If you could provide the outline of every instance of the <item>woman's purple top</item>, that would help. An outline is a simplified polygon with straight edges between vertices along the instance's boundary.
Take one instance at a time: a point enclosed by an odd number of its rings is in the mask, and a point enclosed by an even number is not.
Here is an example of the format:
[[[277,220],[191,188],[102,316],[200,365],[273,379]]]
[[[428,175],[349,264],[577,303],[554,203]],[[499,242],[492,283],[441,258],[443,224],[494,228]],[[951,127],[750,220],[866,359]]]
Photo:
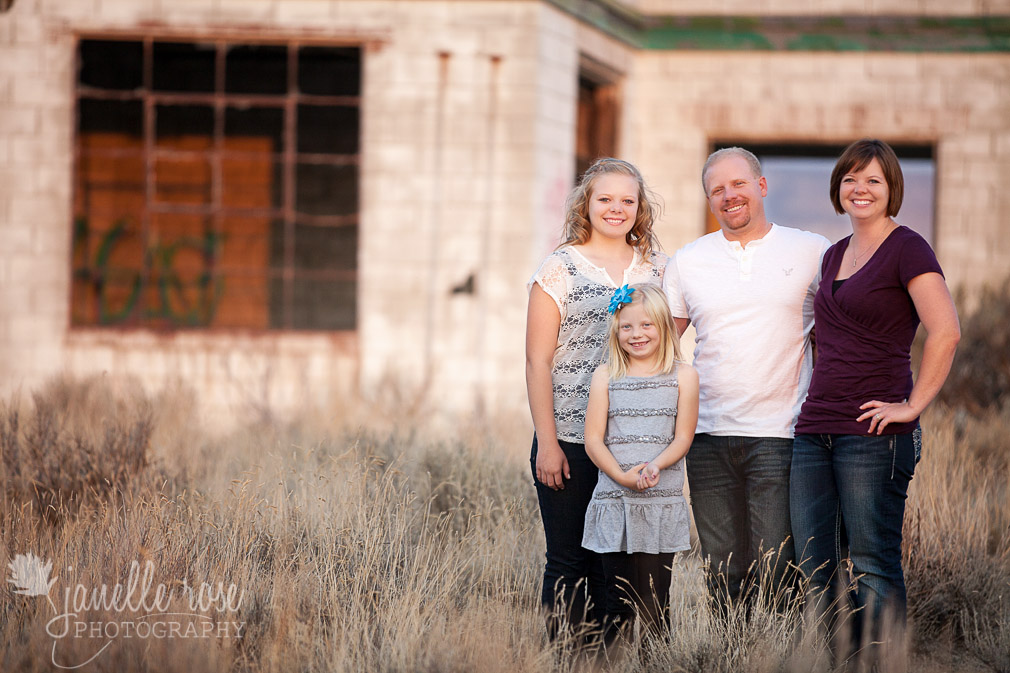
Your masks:
[[[851,240],[850,235],[825,251],[821,267],[822,280],[814,301],[816,357],[812,380],[795,429],[796,433],[813,433],[863,435],[868,433],[870,419],[860,422],[855,421],[864,411],[858,408],[868,401],[900,402],[908,398],[913,384],[910,363],[910,348],[920,320],[906,287],[911,279],[925,273],[942,271],[930,246],[920,235],[903,225],[891,232],[864,266],[833,292],[831,280],[837,276],[842,258]],[[908,423],[891,423],[884,428],[884,435],[912,432],[919,425],[916,419]]]

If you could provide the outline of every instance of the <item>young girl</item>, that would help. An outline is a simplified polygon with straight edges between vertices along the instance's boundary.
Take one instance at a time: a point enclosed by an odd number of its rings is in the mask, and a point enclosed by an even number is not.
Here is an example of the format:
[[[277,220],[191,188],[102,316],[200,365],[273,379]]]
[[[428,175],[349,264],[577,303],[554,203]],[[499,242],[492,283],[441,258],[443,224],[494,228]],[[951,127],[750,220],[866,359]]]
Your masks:
[[[688,506],[684,496],[684,459],[693,440],[699,407],[697,372],[681,360],[678,333],[663,291],[647,284],[621,288],[612,297],[608,364],[601,365],[593,375],[585,425],[586,452],[599,469],[599,479],[585,517],[583,546],[601,554],[606,584],[607,642],[612,641],[623,625],[629,623],[637,608],[646,626],[656,631],[664,624],[669,598],[673,554],[690,548]]]
[[[541,599],[549,615],[548,632],[553,638],[559,625],[557,617],[576,626],[583,622],[602,624],[604,599],[602,569],[598,555],[582,547],[584,516],[596,482],[597,470],[584,451],[584,422],[592,373],[605,358],[608,301],[617,286],[645,282],[661,285],[668,257],[656,249],[653,225],[658,208],[639,171],[629,163],[611,158],[598,159],[586,172],[568,200],[562,243],[541,265],[529,283],[529,303],[526,337],[526,374],[529,402],[535,430],[530,459],[546,536],[546,560]]]

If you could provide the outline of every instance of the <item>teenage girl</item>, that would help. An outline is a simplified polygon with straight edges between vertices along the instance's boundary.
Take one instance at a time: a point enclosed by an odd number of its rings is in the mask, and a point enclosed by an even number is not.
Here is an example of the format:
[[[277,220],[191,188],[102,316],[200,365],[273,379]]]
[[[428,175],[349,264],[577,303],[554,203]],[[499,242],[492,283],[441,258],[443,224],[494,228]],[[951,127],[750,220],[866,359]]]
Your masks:
[[[602,567],[598,555],[582,547],[584,517],[597,480],[597,470],[583,447],[585,415],[593,373],[606,356],[608,305],[615,288],[630,283],[650,283],[661,286],[668,257],[660,251],[652,229],[659,207],[636,167],[624,161],[603,157],[590,166],[569,196],[561,245],[545,259],[528,284],[529,298],[526,338],[526,376],[529,402],[535,431],[530,460],[546,537],[546,559],[541,598],[548,615],[548,633],[552,638],[561,624],[602,624],[604,595]]]
[[[638,611],[646,626],[656,632],[666,622],[674,552],[690,549],[688,505],[683,494],[685,477],[684,460],[693,439],[699,411],[698,373],[681,359],[678,334],[663,290],[648,284],[618,289],[612,300],[608,363],[600,366],[593,375],[585,425],[585,444],[588,455],[599,468],[599,479],[586,514],[583,546],[601,554],[606,584],[607,642],[611,641]]]

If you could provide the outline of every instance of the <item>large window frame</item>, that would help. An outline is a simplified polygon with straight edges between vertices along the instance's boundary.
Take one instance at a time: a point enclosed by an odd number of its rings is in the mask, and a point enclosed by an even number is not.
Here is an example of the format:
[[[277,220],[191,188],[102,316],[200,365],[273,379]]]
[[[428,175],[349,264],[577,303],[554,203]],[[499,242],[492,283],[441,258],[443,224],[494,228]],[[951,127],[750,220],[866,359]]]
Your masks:
[[[359,223],[361,71],[364,50],[358,45],[279,40],[209,39],[187,37],[79,35],[77,52],[79,76],[75,84],[73,288],[71,294],[72,327],[135,327],[159,329],[233,329],[350,332],[357,328],[357,244]],[[101,86],[88,81],[84,52],[90,47],[114,43],[140,49],[140,64],[124,60],[121,67],[139,69],[137,86]],[[93,142],[96,112],[140,107],[140,136],[121,146]],[[228,125],[252,109],[280,122],[272,147],[233,136]],[[262,81],[269,91],[242,91],[261,87],[254,76],[239,81],[232,74],[241,70],[241,54],[283,50],[283,73],[264,74]],[[168,83],[156,67],[158,53],[202,48],[183,84]],[[346,56],[356,72],[348,76],[347,91],[319,91],[318,58]],[[236,310],[221,319],[222,282],[227,279],[261,288],[249,302],[263,304],[256,311]],[[140,172],[128,185],[96,186],[98,173],[88,168],[97,161],[128,162]],[[257,247],[262,268],[250,265],[239,249],[219,256],[231,232],[240,232],[243,218],[265,230],[247,237],[246,248]],[[354,132],[338,138],[308,138],[299,125],[315,114],[315,129],[331,127],[332,118],[352,120]],[[159,241],[159,221],[199,222],[200,236]],[[129,270],[105,268],[110,246],[135,239]],[[133,206],[99,204],[92,196],[100,189],[127,191]],[[252,178],[228,178],[248,173],[253,165],[262,195],[257,204],[242,198]],[[172,127],[189,115],[203,131],[191,135]],[[184,273],[167,274],[165,266],[185,266]],[[105,217],[102,231],[90,231],[91,223]],[[129,220],[129,237],[119,223]],[[325,178],[340,176],[336,186]],[[311,143],[331,145],[321,151]]]

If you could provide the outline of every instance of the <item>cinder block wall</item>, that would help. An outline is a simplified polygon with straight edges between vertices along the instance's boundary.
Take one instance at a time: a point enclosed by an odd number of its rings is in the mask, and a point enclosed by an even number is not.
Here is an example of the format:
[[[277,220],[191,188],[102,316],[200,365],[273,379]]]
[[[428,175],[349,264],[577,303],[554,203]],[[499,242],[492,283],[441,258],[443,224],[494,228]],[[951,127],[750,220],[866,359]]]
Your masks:
[[[0,236],[0,388],[31,388],[60,370],[80,375],[98,372],[136,376],[153,391],[177,379],[197,389],[209,418],[240,419],[249,411],[329,410],[349,399],[393,384],[401,397],[423,401],[432,409],[515,413],[525,407],[523,344],[527,280],[541,258],[557,243],[563,202],[573,180],[576,87],[580,49],[599,51],[598,57],[619,71],[630,68],[629,50],[540,1],[230,0],[78,0],[70,4],[20,0],[0,21]],[[69,323],[75,44],[79,35],[318,40],[363,45],[358,328],[353,335],[71,328]]]
[[[61,343],[66,330],[70,263],[69,250],[71,231],[71,127],[72,101],[70,97],[72,52],[69,38],[42,19],[37,2],[17,3],[9,13],[0,16],[0,242],[0,365],[5,390],[10,390],[21,383],[34,384],[43,373],[59,369],[65,361]]]
[[[1010,178],[1010,57],[1002,54],[784,53],[730,52],[648,52],[637,57],[637,95],[627,104],[635,119],[635,153],[655,178],[655,186],[667,199],[667,213],[661,234],[667,250],[674,250],[702,233],[705,204],[698,177],[711,140],[728,138],[766,142],[845,143],[868,135],[895,141],[934,144],[937,148],[935,248],[951,286],[972,289],[1002,281],[1010,271],[1010,240],[1001,234],[1008,219],[997,208],[1002,187]]]
[[[570,22],[536,2],[399,3],[399,18],[387,41],[368,54],[366,75],[364,215],[360,320],[362,382],[365,388],[393,379],[409,395],[427,399],[432,405],[462,409],[481,407],[492,412],[505,405],[513,409],[524,404],[522,348],[526,282],[535,248],[544,246],[557,219],[556,204],[546,202],[554,178],[570,181],[575,91],[561,92],[549,82],[576,84],[572,39],[556,36]],[[472,278],[472,292],[461,292]]]
[[[571,188],[575,169],[575,125],[580,52],[589,53],[617,73],[631,70],[632,51],[541,2],[402,3],[410,13],[388,43],[368,58],[366,140],[374,150],[366,153],[368,190],[364,208],[371,223],[361,254],[386,260],[382,263],[361,262],[368,276],[363,280],[360,339],[364,387],[392,379],[435,404],[459,410],[475,409],[492,414],[521,412],[526,406],[524,378],[524,335],[528,280],[539,262],[558,242],[565,199]],[[474,278],[473,294],[452,292]],[[416,105],[417,118],[404,117],[405,104]]]
[[[1010,266],[1010,253],[996,199],[1010,176],[1010,59],[1001,54],[662,52],[632,50],[539,0],[77,0],[70,2],[19,0],[0,20],[0,393],[32,388],[54,372],[131,374],[154,390],[178,378],[198,391],[208,416],[240,420],[249,410],[332,410],[361,393],[368,395],[388,382],[434,409],[520,413],[525,407],[523,348],[527,278],[557,240],[563,207],[574,173],[574,129],[580,52],[624,75],[620,154],[638,164],[667,207],[657,232],[669,253],[703,233],[705,206],[697,178],[711,139],[731,137],[761,141],[844,142],[868,134],[938,146],[936,247],[951,283],[971,288],[1001,278]],[[75,329],[69,328],[74,52],[77,35],[149,35],[180,37],[299,38],[363,45],[358,328],[353,335]],[[631,4],[655,12],[806,14],[848,10],[879,14],[936,13],[940,3],[879,0],[832,10],[801,0],[671,3],[641,0]],[[966,13],[1010,12],[1010,0],[972,0]]]

